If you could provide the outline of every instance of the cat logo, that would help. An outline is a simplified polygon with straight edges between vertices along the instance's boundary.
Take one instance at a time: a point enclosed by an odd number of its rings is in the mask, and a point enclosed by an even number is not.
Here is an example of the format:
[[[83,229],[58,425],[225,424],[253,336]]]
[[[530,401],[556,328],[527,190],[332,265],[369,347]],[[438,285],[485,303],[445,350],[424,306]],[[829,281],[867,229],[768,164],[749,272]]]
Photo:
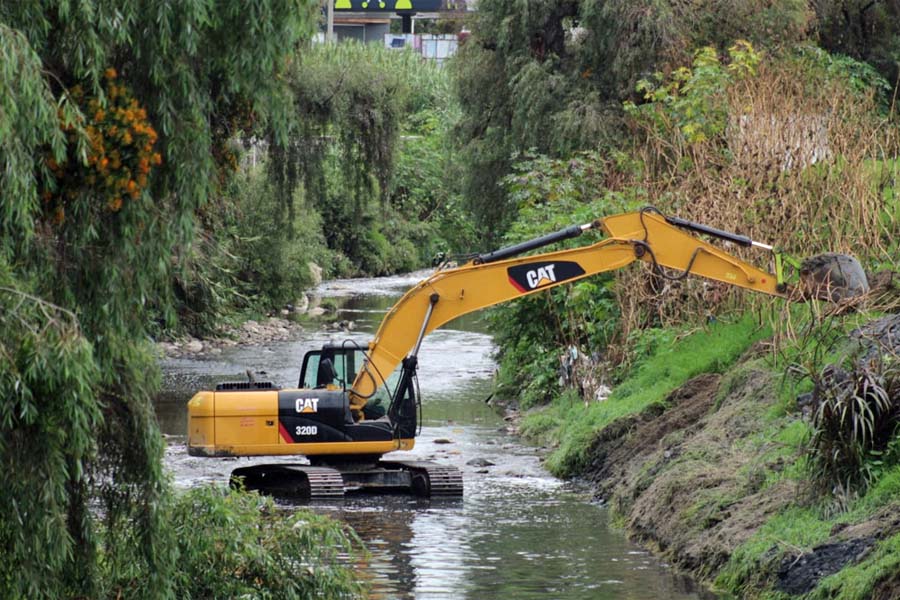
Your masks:
[[[507,269],[509,283],[521,293],[527,293],[565,281],[584,276],[586,271],[575,261],[536,261],[512,266]]]
[[[295,409],[297,413],[316,413],[317,411],[318,398],[298,398],[295,402]]]
[[[529,270],[526,274],[526,279],[530,289],[534,289],[548,285],[556,281],[556,277],[554,273],[555,264],[549,264],[534,270]]]

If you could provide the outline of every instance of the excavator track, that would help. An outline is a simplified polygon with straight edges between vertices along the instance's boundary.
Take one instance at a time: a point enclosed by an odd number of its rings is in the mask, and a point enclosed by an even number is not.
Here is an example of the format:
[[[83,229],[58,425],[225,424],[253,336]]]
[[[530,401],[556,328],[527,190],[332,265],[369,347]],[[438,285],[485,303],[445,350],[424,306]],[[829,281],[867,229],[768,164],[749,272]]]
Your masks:
[[[311,498],[337,498],[344,496],[344,482],[341,474],[338,470],[322,467],[308,467],[304,466],[302,468],[307,477]]]
[[[235,469],[231,475],[231,487],[243,487],[248,490],[255,490],[275,496],[314,499],[341,498],[344,494],[344,481],[340,471],[331,468],[296,464],[278,464],[274,465],[259,465]]]
[[[462,472],[456,467],[425,461],[380,461],[378,465],[391,469],[401,469],[410,473],[412,491],[417,495],[425,497],[458,497],[463,495],[463,483]]]
[[[380,461],[366,466],[352,465],[313,466],[301,464],[279,464],[257,465],[235,469],[231,475],[231,485],[279,497],[301,499],[331,499],[344,497],[345,492],[407,492],[425,498],[450,498],[463,496],[463,484],[462,473],[458,468],[427,461]]]

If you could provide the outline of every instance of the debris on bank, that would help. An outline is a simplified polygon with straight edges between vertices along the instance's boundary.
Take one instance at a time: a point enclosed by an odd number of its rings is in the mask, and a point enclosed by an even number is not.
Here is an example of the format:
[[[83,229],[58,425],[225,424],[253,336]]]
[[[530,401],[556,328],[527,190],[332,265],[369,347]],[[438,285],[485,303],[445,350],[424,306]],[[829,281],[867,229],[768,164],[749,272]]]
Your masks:
[[[278,317],[270,317],[262,321],[250,320],[246,321],[239,326],[228,329],[222,336],[208,339],[200,339],[190,336],[170,341],[157,342],[157,348],[160,354],[170,357],[216,355],[221,353],[223,349],[241,345],[257,345],[271,342],[286,341],[299,338],[303,328],[298,322]]]

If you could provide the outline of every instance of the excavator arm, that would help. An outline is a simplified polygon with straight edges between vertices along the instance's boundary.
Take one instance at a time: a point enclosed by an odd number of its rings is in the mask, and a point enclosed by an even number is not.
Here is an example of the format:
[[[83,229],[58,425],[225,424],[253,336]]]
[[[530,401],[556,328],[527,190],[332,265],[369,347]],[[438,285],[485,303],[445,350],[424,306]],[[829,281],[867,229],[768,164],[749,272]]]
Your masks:
[[[642,261],[650,263],[665,278],[679,279],[692,274],[776,296],[788,296],[781,274],[781,255],[770,247],[743,236],[660,214],[652,208],[637,212],[615,215],[475,257],[458,268],[442,268],[407,292],[385,316],[349,391],[333,386],[335,371],[325,353],[343,354],[345,372],[356,366],[359,349],[345,345],[324,347],[320,353],[306,353],[299,389],[281,389],[268,382],[236,382],[219,384],[214,391],[200,391],[188,402],[188,452],[197,456],[306,455],[312,465],[281,462],[240,467],[232,473],[232,482],[250,489],[310,497],[339,497],[347,490],[405,490],[423,496],[460,496],[463,491],[462,474],[457,468],[419,460],[379,461],[385,453],[414,448],[419,410],[415,374],[419,347],[425,335],[460,315]],[[851,257],[824,254],[816,261],[792,264],[799,269],[801,294],[790,293],[792,298],[808,293],[804,270],[826,285],[824,298],[834,300],[867,292],[868,287],[862,267]],[[759,269],[696,237],[696,233],[717,237],[740,246],[757,246],[774,253],[776,276]],[[365,405],[400,363],[404,366],[385,418],[365,419]],[[602,240],[585,246],[525,256],[528,252],[592,230],[603,231]],[[322,368],[326,386],[319,385],[318,367],[315,373],[316,387],[310,386],[305,375],[313,355]],[[834,284],[849,288],[835,296]]]
[[[369,345],[366,365],[359,372],[350,391],[351,410],[359,411],[399,364],[410,357],[414,360],[424,336],[453,319],[470,312],[569,283],[600,273],[621,268],[639,260],[676,271],[679,278],[692,274],[774,296],[786,296],[786,289],[780,277],[759,269],[690,234],[686,230],[712,235],[742,246],[756,246],[771,252],[773,247],[753,241],[746,237],[675,218],[667,218],[653,209],[610,216],[581,226],[573,226],[543,237],[476,257],[462,266],[439,270],[407,292],[391,309],[382,322],[373,341]],[[516,255],[596,229],[603,230],[605,238],[588,246],[520,257]]]

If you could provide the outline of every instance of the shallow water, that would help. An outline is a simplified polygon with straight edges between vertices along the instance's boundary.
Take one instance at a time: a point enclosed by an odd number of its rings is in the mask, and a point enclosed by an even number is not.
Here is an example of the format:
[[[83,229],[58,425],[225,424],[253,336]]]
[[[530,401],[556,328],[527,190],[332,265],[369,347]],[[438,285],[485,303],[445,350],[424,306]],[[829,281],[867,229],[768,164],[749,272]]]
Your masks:
[[[478,318],[470,316],[453,322],[426,338],[420,353],[419,380],[423,397],[424,427],[413,451],[394,454],[390,457],[428,459],[458,466],[464,472],[465,496],[458,500],[431,501],[403,496],[352,496],[340,501],[309,504],[311,508],[344,520],[355,529],[370,551],[370,559],[362,568],[362,576],[370,581],[373,598],[461,598],[682,600],[715,597],[694,588],[690,580],[678,576],[649,553],[626,541],[621,532],[608,528],[606,509],[591,502],[589,494],[550,476],[541,466],[540,451],[508,434],[503,419],[485,402],[490,393],[490,378],[494,370],[492,342]],[[267,372],[267,378],[282,386],[295,385],[303,354],[332,338],[367,342],[387,308],[424,274],[400,277],[328,282],[317,291],[339,307],[339,319],[353,320],[358,328],[348,336],[313,328],[299,341],[230,349],[211,359],[167,359],[163,364],[165,390],[157,404],[161,427],[171,440],[166,460],[178,486],[187,487],[206,482],[225,482],[232,468],[252,464],[250,459],[215,459],[188,457],[185,451],[186,401],[195,390],[226,380],[245,380],[245,368]],[[480,468],[465,464],[476,457],[496,464]],[[297,461],[271,458],[253,462]]]

